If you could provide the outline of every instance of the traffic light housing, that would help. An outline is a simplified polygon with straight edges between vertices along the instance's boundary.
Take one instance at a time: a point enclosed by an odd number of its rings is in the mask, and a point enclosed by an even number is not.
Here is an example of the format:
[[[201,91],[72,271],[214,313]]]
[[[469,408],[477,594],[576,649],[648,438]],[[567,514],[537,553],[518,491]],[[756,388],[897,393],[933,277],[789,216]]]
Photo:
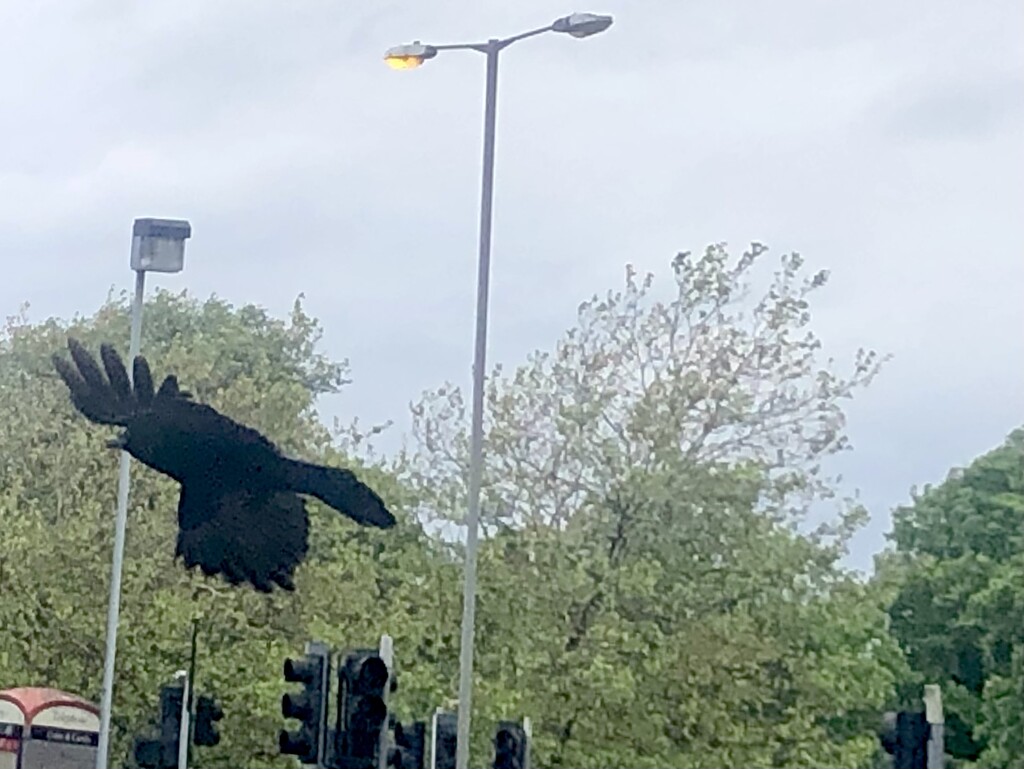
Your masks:
[[[163,755],[162,746],[160,740],[141,737],[135,737],[133,753],[135,767],[142,769],[169,769],[163,762]]]
[[[457,741],[457,715],[452,713],[437,713],[435,723],[435,769],[455,769],[456,765]]]
[[[177,766],[180,741],[181,719],[184,697],[184,687],[179,683],[162,686],[160,692],[160,711],[157,738],[136,737],[134,741],[133,754],[137,766],[143,769],[172,769]]]
[[[927,762],[927,745],[930,734],[930,727],[924,712],[901,712],[897,714],[896,727],[896,743],[893,761],[893,769],[925,769]]]
[[[382,732],[387,727],[388,713],[385,697],[390,678],[390,673],[386,663],[377,650],[360,650],[349,653],[339,671],[337,737],[340,743],[338,753],[352,765],[353,760],[368,767],[376,765]]]
[[[193,739],[195,744],[201,746],[216,746],[220,741],[220,735],[216,727],[216,722],[220,721],[224,715],[223,710],[212,696],[202,695],[197,699]]]
[[[414,722],[410,727],[405,727],[399,722],[395,724],[395,746],[388,751],[387,769],[424,769],[426,754],[426,725],[424,721]]]
[[[166,760],[174,763],[168,765],[177,765],[177,756],[179,749],[182,711],[184,704],[184,688],[181,683],[166,685],[160,689],[160,724],[161,742]]]
[[[893,756],[893,769],[925,769],[927,762],[927,748],[931,729],[924,712],[914,712],[900,711],[883,714],[883,726],[879,733],[879,738],[885,752]]]
[[[521,724],[509,721],[499,721],[495,737],[495,756],[493,769],[525,769],[526,763],[527,735]]]
[[[296,731],[281,730],[279,734],[279,748],[282,755],[296,755],[303,764],[318,764],[324,748],[327,693],[328,655],[312,652],[299,659],[286,659],[283,666],[284,681],[302,683],[302,691],[297,693],[286,693],[281,699],[281,713],[287,719],[297,719],[302,726]]]

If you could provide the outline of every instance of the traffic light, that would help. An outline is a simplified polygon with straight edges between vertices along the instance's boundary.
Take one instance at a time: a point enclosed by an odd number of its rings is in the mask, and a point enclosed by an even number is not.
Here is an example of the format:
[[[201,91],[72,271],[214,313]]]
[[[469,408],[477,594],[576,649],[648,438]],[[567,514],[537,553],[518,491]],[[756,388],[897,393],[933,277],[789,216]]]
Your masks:
[[[220,741],[220,735],[216,727],[216,722],[221,720],[224,714],[222,709],[213,697],[201,694],[197,699],[194,730],[194,744],[201,746],[216,746]]]
[[[435,762],[434,769],[455,769],[456,765],[457,739],[457,715],[452,713],[437,713],[435,717],[435,748]]]
[[[155,738],[135,737],[133,752],[136,765],[144,769],[172,769],[177,766],[180,741],[181,718],[184,699],[184,689],[181,683],[164,685],[160,691],[159,735]]]
[[[160,689],[160,731],[165,761],[169,761],[168,765],[177,765],[177,756],[179,749],[182,711],[184,703],[184,687],[181,683],[166,685]]]
[[[159,739],[152,739],[141,737],[136,737],[134,743],[134,748],[133,753],[135,766],[141,769],[165,769],[162,757],[162,747]]]
[[[279,734],[279,746],[281,754],[297,756],[302,763],[317,764],[323,755],[329,660],[326,653],[315,650],[309,652],[301,659],[286,659],[283,668],[285,681],[302,683],[302,691],[298,693],[286,693],[281,699],[281,713],[287,719],[298,719],[301,724],[299,730],[291,732],[282,729]]]
[[[893,762],[893,769],[926,769],[927,759],[927,745],[930,735],[930,727],[924,712],[901,712],[897,714],[896,727],[896,743]]]
[[[376,765],[382,732],[387,722],[388,713],[385,698],[385,690],[388,686],[390,675],[387,665],[377,650],[361,650],[349,653],[339,671],[338,708],[338,738],[341,744],[338,753],[344,758],[363,763],[368,767]]]
[[[409,728],[404,727],[400,722],[395,724],[395,746],[389,750],[387,765],[388,769],[424,769],[426,753],[426,723],[421,721],[413,723]]]
[[[526,761],[527,736],[525,731],[519,723],[508,721],[500,721],[498,727],[495,738],[495,756],[493,769],[525,769]]]
[[[884,751],[893,756],[893,769],[927,769],[927,748],[931,729],[924,712],[889,712],[883,715],[883,727],[878,734]]]

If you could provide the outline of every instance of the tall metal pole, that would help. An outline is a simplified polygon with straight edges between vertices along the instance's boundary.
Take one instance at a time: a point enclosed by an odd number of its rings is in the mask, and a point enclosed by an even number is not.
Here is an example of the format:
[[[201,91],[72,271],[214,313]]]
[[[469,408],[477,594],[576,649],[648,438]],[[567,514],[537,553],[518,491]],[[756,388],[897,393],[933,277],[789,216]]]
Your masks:
[[[461,630],[457,733],[456,769],[468,769],[472,692],[477,552],[483,453],[483,419],[487,333],[495,144],[498,56],[502,46],[501,41],[490,39],[485,50],[487,59],[482,187],[479,234],[479,249],[475,347],[473,372],[473,398],[466,552],[465,556],[463,613]]]
[[[105,644],[105,658],[101,707],[101,720],[96,763],[97,769],[107,769],[109,749],[113,686],[120,604],[121,583],[130,482],[130,455],[122,450],[120,458],[113,558]],[[136,270],[135,292],[131,315],[131,325],[129,359],[133,361],[140,351],[145,277],[145,270]],[[128,377],[133,378],[133,367],[128,365]]]

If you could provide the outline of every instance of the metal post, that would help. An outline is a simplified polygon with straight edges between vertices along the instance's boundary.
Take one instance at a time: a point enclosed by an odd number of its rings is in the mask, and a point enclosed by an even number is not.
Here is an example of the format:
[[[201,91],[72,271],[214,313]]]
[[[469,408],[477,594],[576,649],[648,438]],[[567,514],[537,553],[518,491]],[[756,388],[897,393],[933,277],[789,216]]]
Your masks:
[[[318,656],[323,659],[322,674],[320,685],[320,690],[322,694],[322,703],[321,710],[318,715],[319,723],[319,740],[316,751],[318,757],[316,765],[318,769],[323,769],[327,764],[328,738],[328,704],[330,689],[331,667],[331,653],[329,645],[325,642],[313,640],[305,643],[304,654],[311,656]]]
[[[378,769],[387,769],[388,763],[390,708],[387,708],[391,684],[394,678],[393,653],[393,639],[385,633],[380,640],[378,653],[386,665],[388,672],[388,678],[384,688],[383,697],[386,708],[386,715],[384,724],[379,736],[378,753]]]
[[[437,706],[433,715],[431,726],[431,735],[430,758],[428,769],[437,769],[437,739],[439,716],[443,711],[443,707]]]
[[[926,718],[930,726],[930,734],[927,746],[927,769],[943,769],[945,756],[944,741],[944,718],[941,687],[935,684],[924,685],[924,694],[923,698],[926,711]]]
[[[188,673],[188,679],[189,684],[185,692],[184,707],[190,718],[193,712],[194,694],[196,676],[198,619],[193,617],[189,668]],[[185,732],[187,739],[187,745],[184,759],[185,763],[179,769],[185,769],[190,754],[192,742],[192,727],[190,719],[189,724]]]
[[[190,701],[192,694],[192,682],[191,677],[187,672],[183,677],[183,691],[181,717],[180,722],[177,769],[187,769],[190,729]]]
[[[457,734],[456,769],[468,769],[471,712],[477,552],[480,499],[482,477],[483,419],[490,261],[495,142],[498,57],[502,41],[490,39],[486,49],[487,62],[482,185],[479,236],[479,249],[475,349],[474,354],[470,468],[463,614],[461,626]]]
[[[526,738],[524,765],[523,769],[531,769],[532,737],[533,739],[532,726],[532,722],[530,718],[525,715],[522,720],[523,728]]]
[[[101,706],[101,720],[96,763],[97,769],[107,769],[110,738],[110,729],[115,662],[120,603],[121,583],[130,482],[130,455],[122,450],[120,458],[113,558],[105,644],[105,657]],[[140,351],[145,275],[145,270],[136,270],[135,292],[131,315],[131,330],[129,352],[129,360],[133,361]],[[129,378],[133,378],[133,367],[128,365]]]

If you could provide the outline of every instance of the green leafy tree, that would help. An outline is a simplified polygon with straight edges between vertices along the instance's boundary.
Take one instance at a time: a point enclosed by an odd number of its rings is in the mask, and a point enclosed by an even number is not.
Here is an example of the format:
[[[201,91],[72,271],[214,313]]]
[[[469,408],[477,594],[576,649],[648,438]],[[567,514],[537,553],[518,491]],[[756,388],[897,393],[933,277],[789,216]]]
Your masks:
[[[723,247],[710,247],[699,259],[682,253],[672,262],[673,294],[666,302],[654,298],[653,278],[628,270],[625,289],[581,304],[577,323],[550,352],[539,352],[508,375],[498,366],[488,380],[483,504],[485,539],[480,555],[479,666],[475,699],[474,755],[485,754],[492,721],[527,713],[534,717],[538,766],[867,766],[875,750],[873,722],[894,684],[900,655],[886,633],[880,595],[842,575],[836,563],[864,511],[835,495],[835,484],[821,471],[824,458],[847,447],[840,402],[870,382],[882,362],[875,353],[860,351],[847,375],[820,361],[820,343],[808,329],[810,295],[826,283],[826,273],[805,276],[800,256],[787,255],[762,296],[751,299],[751,275],[766,250],[757,245],[733,263]],[[426,395],[413,409],[416,445],[395,464],[401,478],[416,490],[422,512],[449,526],[463,522],[468,472],[468,413],[461,390],[449,384]],[[808,534],[799,533],[812,500],[835,499],[840,515]]]
[[[754,482],[725,474],[695,483],[676,475],[635,479],[608,503],[595,505],[589,520],[570,533],[540,529],[527,533],[505,531],[488,542],[481,556],[480,705],[493,714],[527,712],[534,716],[538,750],[548,766],[864,766],[875,748],[873,725],[896,680],[890,671],[899,665],[899,650],[884,634],[884,604],[870,589],[836,573],[820,548],[753,510]]]
[[[1015,767],[1024,751],[1019,704],[1024,685],[1024,528],[1024,430],[1017,430],[1000,446],[963,468],[952,471],[944,483],[915,491],[913,503],[895,510],[892,536],[896,552],[883,563],[882,575],[888,571],[901,586],[890,608],[893,631],[916,674],[914,685],[926,681],[942,683],[947,715],[950,754],[968,761],[977,759],[980,767]]]

